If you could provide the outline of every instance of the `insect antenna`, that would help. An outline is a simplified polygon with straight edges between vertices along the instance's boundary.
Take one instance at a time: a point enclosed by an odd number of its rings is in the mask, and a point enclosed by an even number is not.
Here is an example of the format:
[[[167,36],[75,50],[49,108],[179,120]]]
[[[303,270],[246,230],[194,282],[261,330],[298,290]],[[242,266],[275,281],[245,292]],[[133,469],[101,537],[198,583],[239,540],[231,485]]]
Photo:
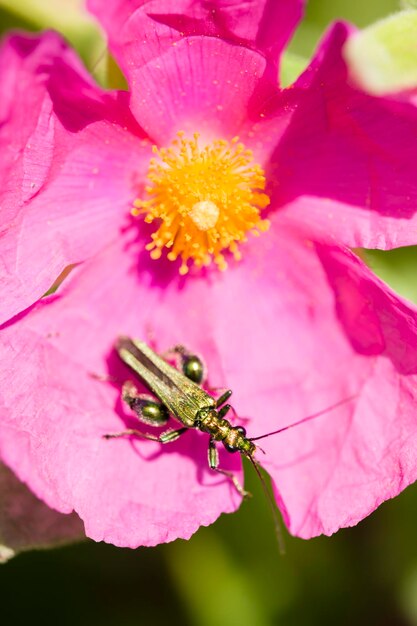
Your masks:
[[[259,465],[251,455],[246,455],[253,467],[260,481],[272,514],[274,526],[275,533],[277,540],[280,554],[285,554],[285,547],[280,520],[275,502],[261,473]]]
[[[250,441],[256,441],[282,432],[291,428],[302,424],[306,422],[321,416],[349,402],[357,397],[357,395],[352,395],[328,407],[317,412],[307,416],[293,423],[280,428],[277,430],[264,434],[260,436],[249,438]]]

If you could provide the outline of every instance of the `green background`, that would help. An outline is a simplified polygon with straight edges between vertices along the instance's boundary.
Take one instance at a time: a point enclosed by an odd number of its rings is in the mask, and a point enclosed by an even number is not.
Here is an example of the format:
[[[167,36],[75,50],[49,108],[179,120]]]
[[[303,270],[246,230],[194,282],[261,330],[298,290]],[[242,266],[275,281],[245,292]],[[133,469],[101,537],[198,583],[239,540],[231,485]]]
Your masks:
[[[0,568],[1,622],[7,625],[38,621],[44,624],[119,625],[180,623],[185,625],[208,626],[236,625],[243,626],[311,626],[364,624],[379,626],[417,625],[417,486],[411,486],[396,499],[386,503],[355,528],[341,531],[333,537],[304,541],[285,535],[286,555],[279,555],[269,510],[253,472],[246,467],[247,483],[254,496],[234,515],[224,516],[210,528],[202,528],[189,542],[181,541],[151,549],[143,548],[134,551],[88,542],[54,550],[23,553]],[[77,48],[98,77],[103,79],[104,46],[93,26],[78,20],[74,11],[66,18],[62,8],[77,4],[69,0],[18,0],[14,2],[0,0],[0,24],[3,31],[11,27],[39,28],[59,27]],[[293,52],[308,57],[324,28],[335,18],[346,18],[361,27],[401,7],[393,0],[310,0],[306,18],[290,47]],[[388,253],[369,253],[370,264],[402,294],[417,301],[417,288],[415,284],[416,252],[411,248]]]

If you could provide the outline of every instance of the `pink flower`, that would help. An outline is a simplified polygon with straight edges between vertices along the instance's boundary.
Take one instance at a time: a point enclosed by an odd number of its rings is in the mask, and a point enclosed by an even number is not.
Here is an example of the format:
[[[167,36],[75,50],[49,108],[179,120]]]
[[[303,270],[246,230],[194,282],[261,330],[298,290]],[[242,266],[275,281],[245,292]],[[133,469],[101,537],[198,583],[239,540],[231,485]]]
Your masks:
[[[414,146],[417,112],[405,96],[375,99],[349,84],[341,50],[350,28],[337,23],[322,42],[312,64],[292,88],[281,90],[274,84],[280,54],[302,12],[301,0],[234,2],[177,2],[174,15],[169,1],[90,0],[90,6],[107,29],[112,48],[129,81],[130,93],[103,92],[91,81],[72,52],[51,32],[38,37],[15,35],[4,42],[1,54],[3,93],[0,112],[2,123],[2,291],[0,457],[39,498],[60,512],[77,511],[89,537],[124,546],[150,545],[183,537],[239,506],[241,500],[230,483],[206,468],[207,436],[192,430],[170,446],[136,439],[103,440],[102,435],[120,430],[133,417],[120,401],[120,386],[90,376],[111,374],[121,381],[130,375],[114,354],[113,343],[120,333],[143,338],[151,331],[161,352],[180,341],[207,361],[210,385],[234,389],[233,403],[252,437],[274,430],[355,394],[355,400],[324,416],[262,442],[266,455],[257,457],[273,478],[276,497],[290,531],[305,538],[355,524],[417,477],[415,405],[417,360],[417,311],[378,279],[347,246],[387,248],[415,243],[417,196]],[[168,255],[181,257],[174,263],[167,259],[165,243],[187,195],[207,184],[208,195],[193,204]],[[154,227],[129,216],[133,202],[149,223],[162,202],[168,208],[157,238],[149,245]],[[237,203],[248,216],[249,228],[264,230],[267,213],[270,229],[236,249],[245,236],[233,211]],[[64,268],[77,264],[56,294],[40,299]],[[221,466],[241,477],[240,458],[221,450]],[[183,157],[163,151],[184,130]],[[212,254],[220,268],[195,269]],[[219,236],[209,247],[203,234],[216,227]],[[222,222],[225,210],[237,236],[232,238]],[[159,151],[146,183],[153,142]],[[208,146],[204,159],[192,140],[194,132],[200,133],[200,150]],[[199,158],[210,165],[210,177],[195,166]],[[227,147],[237,166],[227,168]],[[253,156],[237,148],[236,135]],[[184,278],[177,270],[186,265],[192,272]],[[243,259],[237,264],[227,249]]]

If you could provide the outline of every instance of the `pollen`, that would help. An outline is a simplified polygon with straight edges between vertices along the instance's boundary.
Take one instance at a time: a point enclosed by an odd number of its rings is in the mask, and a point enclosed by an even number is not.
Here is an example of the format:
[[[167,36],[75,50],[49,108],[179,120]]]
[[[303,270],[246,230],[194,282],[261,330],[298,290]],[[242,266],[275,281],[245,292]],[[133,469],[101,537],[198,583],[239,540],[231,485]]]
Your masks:
[[[186,274],[189,270],[189,263],[194,263],[198,268],[215,263],[221,271],[227,268],[225,253],[230,252],[237,261],[242,257],[238,246],[247,240],[247,233],[259,234],[269,228],[269,220],[261,219],[260,213],[269,203],[269,198],[264,191],[266,182],[263,169],[254,161],[253,154],[236,137],[229,141],[218,139],[200,146],[200,136],[197,132],[189,139],[180,131],[170,146],[166,148],[154,148],[155,157],[150,160],[146,198],[135,200],[132,212],[134,216],[143,215],[146,223],[157,223],[158,228],[152,235],[152,241],[145,246],[154,260],[160,258],[165,247],[168,251],[168,260],[181,259],[180,274]]]

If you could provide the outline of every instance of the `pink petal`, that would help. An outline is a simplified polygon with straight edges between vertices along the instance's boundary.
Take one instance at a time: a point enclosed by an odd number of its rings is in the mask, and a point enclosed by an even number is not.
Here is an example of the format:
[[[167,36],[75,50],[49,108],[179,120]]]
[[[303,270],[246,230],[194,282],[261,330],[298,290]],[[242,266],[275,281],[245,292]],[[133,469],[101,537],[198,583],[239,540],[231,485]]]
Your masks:
[[[136,249],[131,255],[121,247],[110,247],[106,253],[75,271],[64,285],[63,295],[46,298],[19,320],[3,328],[1,335],[3,370],[1,409],[0,456],[35,493],[50,506],[62,512],[76,511],[84,522],[87,536],[125,546],[152,545],[179,537],[187,538],[201,525],[212,523],[221,513],[235,510],[241,501],[229,480],[210,471],[207,465],[207,437],[197,432],[189,432],[179,441],[166,446],[148,441],[123,439],[106,441],[101,436],[137,424],[128,411],[120,405],[120,386],[97,380],[90,374],[105,375],[109,372],[122,381],[132,374],[120,366],[112,350],[115,338],[122,333],[145,335],[143,319],[150,317],[160,295],[158,289],[150,290],[145,275],[139,287],[136,265]],[[240,475],[240,459],[222,452],[220,465]],[[178,334],[172,328],[170,337],[177,338]]]
[[[194,37],[181,39],[177,44],[143,66],[135,68],[135,74],[130,103],[132,111],[139,123],[155,142],[163,145],[169,142],[180,129],[190,134],[197,131],[209,139],[221,137],[230,138],[237,134],[248,115],[248,107],[253,99],[259,99],[258,93],[265,89],[262,77],[265,70],[265,59],[258,53],[245,48],[240,48],[215,38]]]
[[[241,288],[251,291],[254,305],[243,305],[244,314],[238,324],[230,324],[215,334],[217,342],[224,344],[224,369],[228,384],[239,391],[237,407],[242,414],[254,416],[249,433],[255,436],[270,432],[355,395],[342,406],[314,420],[258,442],[267,454],[258,453],[258,459],[272,476],[286,523],[293,534],[307,538],[323,533],[330,534],[345,526],[352,526],[368,515],[385,500],[397,494],[417,478],[417,427],[415,416],[417,389],[417,309],[400,299],[351,253],[338,248],[317,247],[324,272],[308,243],[299,242],[282,258],[279,269],[271,259],[262,282],[263,294],[268,293],[268,300],[256,298],[255,277]],[[241,292],[229,283],[229,291],[242,308]],[[222,299],[223,311],[228,309],[228,300]],[[245,347],[239,349],[239,336]]]
[[[349,27],[339,22],[333,27],[323,41],[311,65],[293,88],[306,91],[291,124],[273,158],[279,182],[276,201],[285,207],[282,213],[306,230],[350,246],[387,249],[416,243],[417,184],[415,170],[417,147],[412,138],[417,134],[417,108],[405,99],[370,96],[349,83],[346,66],[342,54],[343,45],[349,34]]]
[[[175,14],[171,4],[165,0],[150,3],[139,1],[128,3],[119,0],[108,3],[90,2],[90,7],[99,17],[109,32],[112,48],[127,76],[131,91],[131,108],[139,123],[157,143],[164,144],[170,141],[179,129],[191,133],[198,131],[210,139],[219,136],[229,138],[240,132],[240,126],[260,107],[260,102],[271,97],[270,91],[278,92],[276,58],[301,15],[303,2],[292,0],[277,3],[251,0],[243,4],[235,1],[207,3],[182,1],[175,4]]]
[[[150,152],[128,110],[121,94],[107,94],[93,84],[78,60],[58,35],[47,33],[39,36],[15,35],[5,41],[0,52],[2,91],[5,95],[0,107],[0,145],[4,146],[2,163],[0,167],[2,224],[0,235],[1,256],[0,287],[2,295],[2,320],[8,319],[43,295],[66,266],[83,261],[116,236],[137,193],[137,179],[144,177]]]
[[[341,527],[355,524],[368,515],[383,501],[396,495],[417,478],[416,440],[417,428],[415,420],[417,352],[417,309],[399,298],[351,253],[338,248],[317,247],[319,258],[313,244],[279,226],[278,219],[269,233],[246,247],[242,265],[232,264],[225,274],[210,276],[205,280],[187,280],[176,296],[172,282],[139,315],[158,337],[173,340],[172,319],[179,340],[199,351],[208,361],[211,385],[223,384],[234,390],[233,403],[239,414],[249,418],[248,433],[253,436],[272,431],[356,395],[341,407],[307,424],[260,442],[267,454],[258,453],[258,459],[272,475],[277,488],[277,497],[291,532],[303,537],[332,533]]]
[[[182,440],[163,448],[149,441],[102,441],[101,434],[121,430],[128,415],[118,400],[119,386],[89,378],[88,372],[113,375],[122,381],[129,374],[118,365],[111,346],[121,333],[154,340],[161,351],[180,341],[207,361],[211,387],[230,386],[238,414],[248,418],[248,435],[255,436],[274,430],[356,394],[356,398],[328,414],[260,443],[267,455],[257,454],[278,487],[277,497],[290,530],[303,537],[332,532],[362,519],[384,500],[395,495],[416,477],[414,409],[415,399],[416,309],[400,300],[353,255],[338,248],[316,247],[285,229],[274,226],[268,234],[246,246],[243,263],[233,264],[225,274],[211,273],[204,279],[179,277],[173,264],[150,261],[137,244],[122,241],[69,277],[58,295],[49,298],[2,331],[3,393],[1,416],[1,456],[36,495],[61,512],[75,509],[85,523],[87,535],[123,546],[148,545],[190,535],[201,524],[211,523],[223,511],[234,511],[239,500],[228,482],[211,475],[206,465],[207,437],[197,432],[186,433]],[[238,471],[238,458],[222,451],[220,465]]]
[[[87,5],[91,12],[95,14],[102,23],[108,34],[114,54],[125,71],[133,89],[134,83],[135,69],[147,64],[150,60],[156,58],[182,38],[201,35],[218,38],[228,42],[260,51],[272,66],[276,66],[280,55],[302,15],[305,2],[301,0],[250,0],[243,3],[237,0],[214,0],[209,2],[178,0],[174,4],[169,0],[110,0],[104,3],[100,0],[88,0]]]
[[[84,537],[82,524],[76,515],[63,515],[49,509],[44,503],[39,500],[21,483],[17,479],[10,470],[0,463],[0,490],[2,498],[2,503],[0,515],[0,534],[1,538],[0,551],[0,564],[22,551],[37,548],[53,547],[73,541],[78,541]]]

